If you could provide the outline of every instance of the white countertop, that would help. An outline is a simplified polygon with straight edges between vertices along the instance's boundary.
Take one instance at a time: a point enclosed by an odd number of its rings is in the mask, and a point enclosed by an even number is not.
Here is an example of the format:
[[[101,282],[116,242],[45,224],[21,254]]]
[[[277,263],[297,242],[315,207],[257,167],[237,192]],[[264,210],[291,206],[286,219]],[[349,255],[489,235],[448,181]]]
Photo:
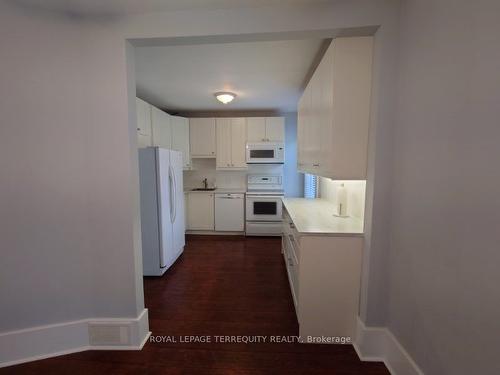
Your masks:
[[[361,219],[352,217],[342,218],[334,216],[337,211],[335,205],[328,201],[323,199],[289,198],[282,198],[283,203],[293,222],[297,231],[301,235],[347,236],[363,236],[363,222]]]
[[[246,192],[246,188],[226,188],[220,187],[222,188],[216,188],[215,190],[211,191],[195,191],[191,190],[194,188],[185,188],[184,191],[186,193],[216,193],[214,194],[221,193],[240,193],[245,194]]]

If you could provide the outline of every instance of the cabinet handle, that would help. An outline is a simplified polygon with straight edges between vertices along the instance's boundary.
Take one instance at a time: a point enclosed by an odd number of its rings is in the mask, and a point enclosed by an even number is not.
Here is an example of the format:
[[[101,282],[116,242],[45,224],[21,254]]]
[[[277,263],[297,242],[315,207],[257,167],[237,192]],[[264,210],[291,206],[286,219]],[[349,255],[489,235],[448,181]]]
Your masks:
[[[313,164],[313,167],[319,167],[320,166],[319,162],[318,164]]]
[[[140,128],[137,128],[137,131],[140,131]]]
[[[289,224],[290,228],[295,228],[295,225],[294,224],[290,222]]]

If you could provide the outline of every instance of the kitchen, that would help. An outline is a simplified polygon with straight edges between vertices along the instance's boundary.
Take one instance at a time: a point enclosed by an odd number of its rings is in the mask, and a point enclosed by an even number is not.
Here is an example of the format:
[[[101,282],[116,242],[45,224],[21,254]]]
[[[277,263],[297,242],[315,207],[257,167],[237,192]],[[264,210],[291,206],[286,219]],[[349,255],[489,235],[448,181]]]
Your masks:
[[[231,251],[232,242],[223,243],[227,236],[256,237],[254,242],[264,237],[281,237],[281,243],[276,242],[282,254],[302,342],[307,342],[306,337],[322,336],[351,338],[355,337],[359,300],[363,243],[371,77],[373,38],[368,36],[308,41],[286,41],[202,46],[205,56],[209,47],[215,50],[214,55],[224,56],[222,49],[233,48],[231,52],[273,47],[277,43],[290,48],[309,47],[309,57],[303,65],[301,82],[310,70],[308,83],[298,91],[293,107],[297,112],[289,113],[275,109],[264,111],[245,97],[245,92],[215,91],[198,109],[192,102],[186,108],[164,111],[142,99],[136,98],[140,170],[151,169],[151,161],[143,162],[142,154],[160,154],[162,149],[173,150],[170,157],[178,159],[175,168],[169,167],[164,189],[174,191],[166,199],[173,228],[162,234],[163,213],[161,205],[145,201],[152,196],[160,202],[160,194],[149,188],[162,179],[160,157],[157,155],[156,177],[141,180],[142,218],[143,251],[145,276],[161,276],[174,266],[187,242],[199,240],[210,241],[208,236],[214,236],[224,251]],[[163,58],[163,66],[177,66],[168,59],[180,59],[187,51],[175,51],[176,47],[154,47],[155,51],[138,48],[138,92],[153,97],[145,65],[167,74],[150,60]],[[312,192],[307,183],[312,177],[315,183]],[[188,46],[189,54],[193,54],[197,46]],[[150,233],[150,222],[155,229]],[[175,100],[165,96],[165,101]]]

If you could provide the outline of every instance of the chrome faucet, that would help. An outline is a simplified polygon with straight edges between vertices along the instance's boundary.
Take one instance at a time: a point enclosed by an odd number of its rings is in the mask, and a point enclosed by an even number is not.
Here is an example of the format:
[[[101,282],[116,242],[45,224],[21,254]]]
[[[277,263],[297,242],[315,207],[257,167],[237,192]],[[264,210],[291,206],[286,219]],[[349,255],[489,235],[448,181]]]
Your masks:
[[[208,187],[208,182],[206,177],[203,181],[204,189],[207,189]]]

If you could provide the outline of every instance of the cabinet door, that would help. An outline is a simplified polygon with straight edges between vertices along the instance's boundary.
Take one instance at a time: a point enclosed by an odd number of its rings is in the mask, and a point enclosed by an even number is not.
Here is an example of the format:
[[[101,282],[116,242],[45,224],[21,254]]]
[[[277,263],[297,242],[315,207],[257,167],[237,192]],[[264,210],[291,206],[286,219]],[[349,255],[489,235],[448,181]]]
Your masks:
[[[266,118],[262,117],[250,117],[246,119],[247,125],[247,142],[262,142],[266,140]]]
[[[177,116],[171,116],[172,120],[172,149],[177,151],[181,151],[183,156],[183,169],[189,169],[191,165],[190,158],[189,130],[189,119]]]
[[[217,150],[216,165],[217,169],[231,168],[231,136],[232,138],[231,129],[231,119],[227,118],[219,118],[216,120]]]
[[[325,54],[321,63],[321,100],[320,104],[321,120],[321,141],[319,157],[320,170],[318,174],[321,175],[328,175],[328,171],[332,171],[332,162],[331,153],[334,146],[333,143],[333,67],[333,49],[329,49]],[[344,137],[339,132],[338,137]]]
[[[330,172],[326,176],[331,176],[341,179],[366,179],[368,143],[370,120],[370,110],[372,73],[373,37],[358,37],[354,38],[336,38],[332,43],[334,50],[333,76],[332,147],[329,154],[332,165]]]
[[[303,169],[305,165],[304,149],[305,123],[306,118],[305,117],[305,102],[306,100],[305,95],[305,91],[299,100],[297,110],[297,166],[299,170]]]
[[[266,141],[281,142],[285,142],[285,124],[284,117],[269,117],[265,119],[266,127],[265,125],[266,131]]]
[[[157,146],[163,148],[170,149],[172,146],[172,139],[171,122],[170,115],[153,106],[152,105],[151,111],[152,133],[152,142],[153,146]]]
[[[190,149],[192,157],[205,158],[212,158],[216,156],[216,127],[214,118],[189,118],[190,128]]]
[[[311,97],[310,112],[310,121],[306,135],[308,155],[307,157],[312,173],[315,173],[321,166],[320,160],[321,144],[321,127],[322,123],[321,102],[321,72],[316,71],[317,74],[314,75],[311,81],[311,89],[310,93]]]
[[[303,96],[301,101],[303,106],[303,113],[300,130],[299,136],[300,148],[299,157],[300,155],[299,164],[299,168],[304,171],[311,171],[308,169],[312,167],[312,153],[311,146],[313,142],[311,132],[313,125],[312,106],[311,101],[312,97],[311,92],[312,80],[304,91]]]
[[[151,128],[151,106],[143,100],[136,98],[136,105],[137,125],[138,143],[138,147],[141,148],[148,147],[152,145]]]
[[[246,160],[246,123],[245,118],[232,118],[230,126],[231,128],[231,168],[240,168],[247,169]]]
[[[188,230],[214,230],[214,193],[190,193],[188,197]]]

